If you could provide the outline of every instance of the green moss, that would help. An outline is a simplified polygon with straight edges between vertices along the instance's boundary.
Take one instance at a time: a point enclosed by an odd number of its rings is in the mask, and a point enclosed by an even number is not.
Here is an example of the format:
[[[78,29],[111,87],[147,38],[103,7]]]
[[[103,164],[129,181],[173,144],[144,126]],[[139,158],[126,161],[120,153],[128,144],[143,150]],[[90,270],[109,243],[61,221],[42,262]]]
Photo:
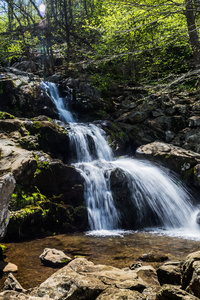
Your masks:
[[[0,120],[10,119],[14,119],[16,118],[12,115],[6,112],[4,112],[0,111]]]
[[[4,245],[0,244],[0,250],[1,248],[0,252],[4,253],[6,251],[7,247]]]
[[[38,206],[39,201],[46,201],[46,197],[42,194],[40,192],[37,188],[38,187],[30,187],[30,191],[32,188],[33,192],[29,191],[27,192],[23,190],[23,187],[18,184],[17,185],[15,191],[16,192],[12,194],[10,204],[10,210],[12,211],[16,211],[20,209],[26,208],[32,206]]]
[[[25,149],[32,150],[37,149],[37,144],[32,140],[26,137],[23,137],[23,138],[19,140],[19,143],[21,147]]]
[[[33,128],[38,130],[42,128],[43,126],[42,127],[42,122],[38,121],[34,121],[33,124]]]

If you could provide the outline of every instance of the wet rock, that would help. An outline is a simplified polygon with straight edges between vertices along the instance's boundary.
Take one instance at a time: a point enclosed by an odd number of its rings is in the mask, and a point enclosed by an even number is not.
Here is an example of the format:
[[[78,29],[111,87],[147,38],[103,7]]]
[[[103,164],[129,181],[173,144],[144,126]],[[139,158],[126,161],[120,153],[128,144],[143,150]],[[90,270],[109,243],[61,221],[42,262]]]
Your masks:
[[[5,236],[9,220],[9,213],[8,209],[10,201],[10,199],[15,187],[15,180],[12,173],[9,173],[3,176],[0,176],[0,239],[1,239]],[[2,152],[1,147],[0,149],[1,151],[0,152]]]
[[[197,186],[197,184],[194,179],[195,167],[200,161],[200,154],[169,144],[157,142],[155,142],[140,147],[137,149],[136,156],[139,157],[148,159],[160,162],[167,167],[172,170],[181,175],[187,182]]]
[[[67,264],[72,260],[70,257],[66,256],[64,252],[60,250],[55,249],[45,248],[43,252],[39,257],[42,263],[47,266],[54,267],[61,267]]]
[[[165,255],[161,255],[156,253],[149,252],[151,253],[144,254],[138,258],[141,260],[147,262],[162,262],[168,259],[169,258]]]
[[[161,285],[166,284],[170,284],[179,285],[181,284],[181,280],[182,274],[181,275],[182,268],[182,264],[184,263],[177,261],[171,261],[167,262],[158,268],[157,272],[158,278],[159,281]]]
[[[187,291],[193,294],[197,297],[199,298],[200,296],[200,279],[199,275],[200,271],[200,251],[199,251],[192,253],[187,256],[185,262],[184,261],[182,272],[183,272],[182,283],[182,288]]]
[[[5,291],[1,293],[0,294],[0,300],[17,300],[15,299],[20,300],[41,300],[41,299],[41,297],[37,297],[26,295],[26,294],[15,291]],[[52,298],[47,297],[43,297],[42,299],[45,300],[51,300]]]
[[[11,290],[19,292],[24,292],[26,291],[17,280],[12,273],[9,273],[7,278],[4,283],[4,291],[7,290]]]
[[[168,285],[164,285],[160,291],[157,295],[156,300],[171,300],[195,300],[200,299],[190,294],[176,286]]]

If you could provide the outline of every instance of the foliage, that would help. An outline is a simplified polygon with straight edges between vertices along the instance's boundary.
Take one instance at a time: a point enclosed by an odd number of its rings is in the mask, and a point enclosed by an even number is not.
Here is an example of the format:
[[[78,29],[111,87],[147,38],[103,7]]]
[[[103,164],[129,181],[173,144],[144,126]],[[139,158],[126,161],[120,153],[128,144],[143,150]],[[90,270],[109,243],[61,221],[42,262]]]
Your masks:
[[[65,71],[77,70],[77,74],[80,74],[80,69],[90,77],[92,84],[97,85],[104,91],[115,81],[125,83],[144,83],[158,80],[172,73],[179,74],[187,72],[195,67],[191,60],[194,53],[194,48],[191,37],[191,31],[188,26],[187,13],[188,6],[184,0],[171,1],[161,0],[122,0],[108,1],[86,0],[82,1],[74,0],[62,0],[58,1],[46,0],[46,14],[40,15],[38,7],[42,1],[31,0],[27,1],[18,0],[16,1],[1,1],[0,33],[2,37],[0,45],[1,62],[12,61],[23,55],[32,60],[41,54],[41,62],[44,66],[44,71],[46,75],[55,71],[54,55],[62,57]],[[190,0],[190,10],[194,10],[193,21],[197,26],[192,31],[199,31],[198,23],[199,17],[199,9],[197,1]],[[188,31],[190,36],[188,39]]]

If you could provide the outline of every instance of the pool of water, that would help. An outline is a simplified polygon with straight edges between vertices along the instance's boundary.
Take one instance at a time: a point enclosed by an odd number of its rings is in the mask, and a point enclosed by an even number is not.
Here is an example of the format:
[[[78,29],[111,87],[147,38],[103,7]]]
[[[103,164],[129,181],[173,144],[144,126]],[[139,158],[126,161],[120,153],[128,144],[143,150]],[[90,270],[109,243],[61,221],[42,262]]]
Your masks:
[[[128,232],[124,234],[124,232],[117,232],[112,235],[106,231],[104,235],[96,233],[96,235],[89,233],[66,235],[58,235],[41,239],[37,239],[30,241],[15,243],[3,243],[7,248],[5,261],[15,263],[18,267],[18,271],[15,276],[25,289],[30,288],[38,285],[49,277],[53,273],[57,270],[49,267],[45,267],[40,261],[39,256],[46,247],[62,250],[67,254],[73,258],[80,257],[84,257],[96,264],[106,264],[121,268],[127,267],[131,264],[137,261],[142,254],[152,252],[168,256],[170,260],[183,260],[189,253],[200,250],[200,241],[167,236],[143,232]],[[0,280],[0,289],[2,292],[3,284],[7,276],[5,274]],[[157,269],[161,263],[151,263]]]

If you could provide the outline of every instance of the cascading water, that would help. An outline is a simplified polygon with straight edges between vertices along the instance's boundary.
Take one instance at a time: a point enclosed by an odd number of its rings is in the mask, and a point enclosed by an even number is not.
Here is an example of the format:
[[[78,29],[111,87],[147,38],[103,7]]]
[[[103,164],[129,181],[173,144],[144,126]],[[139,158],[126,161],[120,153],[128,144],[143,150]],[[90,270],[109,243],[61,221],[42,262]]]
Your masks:
[[[56,85],[48,82],[42,82],[43,87],[51,97],[59,113],[61,121],[68,123],[68,130],[71,146],[76,155],[76,162],[72,163],[81,174],[85,180],[84,194],[88,212],[89,223],[91,230],[114,230],[120,228],[121,224],[126,223],[127,216],[125,212],[131,213],[131,223],[140,228],[158,226],[166,230],[182,229],[189,231],[197,230],[197,225],[194,220],[198,210],[192,205],[190,196],[187,191],[182,185],[178,184],[176,177],[171,176],[168,171],[157,166],[149,162],[135,159],[127,158],[114,159],[111,148],[109,146],[104,131],[94,124],[86,124],[76,123],[72,115],[68,110],[68,105],[64,103],[64,99],[60,97]],[[113,181],[116,172],[120,173],[122,177],[121,184],[122,184],[121,191],[123,195],[117,195]],[[126,208],[127,202],[130,207]],[[126,192],[126,197],[124,198],[124,192]]]

